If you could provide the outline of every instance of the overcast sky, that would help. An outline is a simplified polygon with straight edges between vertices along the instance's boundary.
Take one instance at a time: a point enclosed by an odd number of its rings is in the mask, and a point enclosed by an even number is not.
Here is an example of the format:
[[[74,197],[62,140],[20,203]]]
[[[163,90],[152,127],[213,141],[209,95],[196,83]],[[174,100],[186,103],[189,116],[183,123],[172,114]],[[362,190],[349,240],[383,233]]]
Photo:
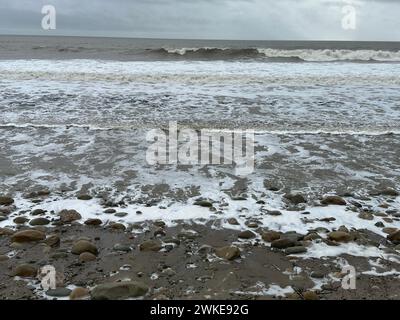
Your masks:
[[[30,34],[140,37],[177,38],[239,39],[326,40],[385,40],[400,41],[400,0],[239,0],[0,0],[0,34]],[[48,31],[41,30],[41,7],[46,4],[54,5],[57,12],[57,29]],[[353,2],[357,12],[356,30],[346,30],[342,29],[343,8],[347,2]]]

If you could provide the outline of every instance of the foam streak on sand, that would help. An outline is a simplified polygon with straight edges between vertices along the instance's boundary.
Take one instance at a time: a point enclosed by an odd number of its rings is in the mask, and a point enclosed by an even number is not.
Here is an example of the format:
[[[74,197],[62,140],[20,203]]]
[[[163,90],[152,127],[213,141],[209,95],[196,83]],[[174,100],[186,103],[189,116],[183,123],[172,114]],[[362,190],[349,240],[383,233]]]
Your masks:
[[[126,225],[148,221],[162,220],[170,227],[177,225],[181,220],[190,223],[202,224],[220,219],[226,223],[213,224],[215,229],[223,228],[239,230],[247,230],[246,222],[255,218],[262,225],[272,230],[283,232],[294,231],[300,234],[307,234],[311,230],[328,227],[332,229],[337,229],[341,226],[345,226],[350,229],[360,229],[369,230],[379,235],[386,236],[382,230],[374,225],[383,219],[376,217],[372,220],[362,220],[353,212],[341,206],[315,207],[306,207],[307,219],[313,223],[304,223],[303,217],[300,213],[281,209],[278,200],[274,206],[263,207],[252,200],[235,201],[221,195],[224,203],[228,204],[223,210],[222,214],[216,214],[208,209],[191,204],[161,202],[158,207],[149,207],[144,205],[134,204],[118,209],[122,212],[128,213],[123,218],[105,213],[104,208],[100,203],[99,198],[85,201],[75,199],[55,198],[50,198],[39,204],[34,204],[20,197],[15,199],[15,204],[20,212],[29,212],[39,209],[57,213],[64,209],[71,210],[76,210],[81,213],[83,221],[88,219],[99,218],[106,224],[113,222],[121,222]],[[307,253],[298,255],[301,258],[317,258],[338,256],[345,253],[350,255],[370,258],[375,257],[384,257],[389,260],[393,259],[400,264],[400,259],[394,255],[384,253],[380,248],[349,243],[336,247],[329,246],[324,243],[315,243],[308,249]],[[261,214],[263,210],[280,210],[281,215],[277,216]],[[0,227],[10,227],[10,221],[0,222]],[[238,222],[237,226],[227,222],[230,218],[235,218]],[[400,228],[400,221],[391,223],[391,227]],[[335,220],[328,223],[322,219],[335,216]],[[241,211],[245,206],[249,210],[245,212]],[[324,238],[326,235],[321,234]]]

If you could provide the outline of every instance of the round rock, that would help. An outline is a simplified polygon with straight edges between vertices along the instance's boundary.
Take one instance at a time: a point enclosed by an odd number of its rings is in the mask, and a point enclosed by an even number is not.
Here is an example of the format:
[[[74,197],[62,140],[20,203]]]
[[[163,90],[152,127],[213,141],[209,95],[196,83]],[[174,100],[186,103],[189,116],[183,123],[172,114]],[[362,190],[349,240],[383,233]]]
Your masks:
[[[13,273],[14,276],[27,277],[34,277],[37,275],[37,271],[38,271],[36,267],[30,264],[21,264],[16,267]]]
[[[27,230],[24,230],[14,233],[11,237],[12,242],[18,242],[16,243],[27,242],[40,241],[45,239],[45,233],[42,232],[37,230],[31,229]]]
[[[70,295],[71,294],[71,290],[67,288],[58,288],[54,289],[51,289],[46,291],[46,295],[53,297],[65,297]]]
[[[89,252],[84,252],[79,255],[79,261],[84,262],[90,262],[96,260],[96,256],[93,254]]]
[[[215,254],[219,257],[223,259],[229,260],[233,260],[240,257],[240,250],[238,247],[234,246],[225,246],[227,247],[223,247],[215,249]]]
[[[36,219],[32,219],[29,223],[30,225],[35,226],[39,226],[48,225],[50,222],[50,220],[46,218],[34,218]]]
[[[75,254],[79,255],[84,252],[89,252],[96,255],[98,252],[98,251],[95,245],[90,242],[86,240],[78,240],[73,246],[71,251],[74,255]]]

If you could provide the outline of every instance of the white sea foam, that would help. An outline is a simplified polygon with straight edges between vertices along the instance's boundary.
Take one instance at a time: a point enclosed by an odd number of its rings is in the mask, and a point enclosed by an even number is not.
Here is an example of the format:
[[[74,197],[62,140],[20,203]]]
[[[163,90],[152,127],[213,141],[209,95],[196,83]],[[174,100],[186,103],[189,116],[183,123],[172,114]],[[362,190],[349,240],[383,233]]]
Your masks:
[[[325,50],[308,49],[288,50],[264,48],[259,48],[258,51],[259,52],[270,58],[298,58],[305,61],[314,62],[341,61],[373,61],[396,62],[400,62],[400,51],[367,50],[347,50],[323,49]]]
[[[224,222],[220,227],[241,230],[247,229],[245,222],[250,218],[255,218],[264,226],[270,229],[283,232],[292,231],[307,234],[309,230],[321,227],[336,229],[342,225],[349,228],[362,229],[367,229],[385,237],[386,235],[381,229],[375,226],[376,222],[382,219],[377,217],[371,221],[358,218],[356,213],[345,210],[342,206],[312,207],[305,208],[311,213],[306,217],[312,220],[316,220],[312,223],[305,223],[301,220],[302,215],[297,212],[287,211],[279,207],[281,203],[278,196],[270,199],[268,209],[274,210],[279,209],[283,215],[275,216],[260,214],[260,205],[253,200],[234,201],[220,194],[220,201],[229,203],[222,215],[216,215],[208,209],[186,203],[175,203],[161,202],[158,207],[148,207],[144,205],[134,204],[118,209],[122,212],[127,212],[126,216],[122,218],[103,213],[103,207],[98,199],[85,201],[74,199],[66,199],[50,198],[39,204],[34,204],[20,197],[15,197],[15,205],[21,211],[27,211],[41,209],[56,213],[64,209],[74,209],[81,213],[83,221],[90,218],[101,218],[105,223],[116,222],[121,222],[125,224],[158,220],[163,220],[168,226],[174,226],[180,221],[194,222],[202,224],[213,219],[235,217],[240,223],[236,226]],[[400,263],[400,259],[395,255],[386,253],[377,247],[360,245],[353,243],[345,243],[338,246],[329,246],[322,242],[312,244],[306,253],[295,255],[301,258],[317,258],[338,256],[342,254],[364,257],[383,257],[388,260]],[[0,227],[13,226],[13,222],[8,220],[0,222]],[[318,219],[334,216],[336,220],[331,222],[323,222]],[[400,228],[400,221],[394,221],[390,226]],[[216,198],[215,191],[210,190],[208,195],[205,191],[204,196],[212,195]],[[137,214],[138,210],[142,214]],[[321,236],[326,236],[321,232]],[[247,210],[243,211],[244,206]]]
[[[202,54],[205,58],[210,55],[214,55],[221,54],[221,59],[225,53],[229,53],[238,57],[252,57],[256,58],[258,53],[259,54],[267,58],[293,58],[309,62],[321,62],[344,61],[371,61],[394,62],[400,62],[400,51],[370,50],[323,49],[283,49],[261,48],[231,48],[227,47],[223,48],[213,47],[194,47],[190,48],[164,48],[165,52],[182,56],[193,54]]]
[[[399,100],[400,75],[400,64],[350,64],[342,63],[295,64],[279,63],[269,64],[257,62],[227,61],[186,61],[178,64],[170,61],[132,62],[85,60],[12,60],[0,62],[1,90],[5,93],[0,101],[1,114],[0,125],[17,126],[48,127],[66,125],[100,130],[142,128],[162,124],[169,120],[192,126],[221,129],[251,128],[257,131],[281,134],[339,134],[380,135],[399,132],[400,114],[395,102]]]

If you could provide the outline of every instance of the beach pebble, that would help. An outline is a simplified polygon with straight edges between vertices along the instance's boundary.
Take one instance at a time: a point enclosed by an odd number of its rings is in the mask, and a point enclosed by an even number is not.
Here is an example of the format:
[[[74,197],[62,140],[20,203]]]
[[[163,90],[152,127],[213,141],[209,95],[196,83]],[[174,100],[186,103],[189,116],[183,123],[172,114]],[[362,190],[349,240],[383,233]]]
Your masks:
[[[132,281],[121,281],[123,282],[107,283],[96,286],[91,292],[92,299],[97,300],[112,300],[125,299],[139,297],[145,295],[148,291],[148,287],[144,284],[140,282]]]
[[[87,194],[80,194],[82,195],[78,195],[77,198],[77,199],[81,200],[85,200],[85,201],[93,199],[91,198],[93,197]]]
[[[327,196],[325,197],[321,200],[321,204],[326,205],[346,205],[346,201],[342,198],[340,196],[332,195],[331,196]]]
[[[261,234],[262,239],[267,242],[271,242],[280,238],[280,233],[275,231],[266,231]]]
[[[35,277],[37,274],[38,269],[34,266],[30,264],[19,264],[15,269],[13,273],[14,276],[27,277]]]
[[[97,226],[102,224],[102,220],[95,218],[91,218],[93,219],[89,219],[84,222],[85,225]]]
[[[303,203],[306,203],[307,201],[303,195],[298,193],[286,193],[284,196],[285,200],[286,199],[291,203],[295,205]]]
[[[395,244],[400,244],[400,230],[397,231],[388,235],[387,238],[389,240]]]
[[[34,210],[30,213],[30,214],[34,216],[38,215],[42,215],[46,213],[46,211],[42,209],[36,209]]]
[[[238,238],[243,239],[251,239],[256,237],[256,234],[253,232],[249,230],[244,230],[246,231],[243,231],[238,234]]]
[[[234,246],[224,246],[226,247],[216,248],[215,250],[215,254],[219,257],[228,260],[233,260],[240,257],[240,250],[238,247]]]
[[[0,196],[0,205],[8,206],[14,203],[14,199],[10,197],[6,196]]]
[[[161,242],[156,240],[149,240],[142,242],[139,247],[141,251],[153,251],[155,252],[160,250],[162,246],[161,247]]]
[[[304,235],[296,232],[286,232],[283,234],[281,234],[281,239],[288,239],[294,242],[302,240],[304,237]]]
[[[77,220],[80,220],[82,217],[79,212],[78,212],[75,210],[62,210],[58,214],[62,223],[70,223]]]
[[[332,217],[327,217],[323,218],[317,220],[319,221],[324,222],[332,222],[336,220],[336,218]]]
[[[96,256],[93,254],[89,252],[84,252],[79,255],[79,261],[84,262],[90,262],[96,260]]]
[[[166,224],[164,221],[161,220],[157,220],[153,222],[153,225],[158,227],[163,228],[167,225]]]
[[[129,214],[126,212],[118,212],[114,214],[114,216],[122,218],[123,217],[127,216]]]
[[[78,240],[73,246],[71,250],[72,253],[75,254],[79,255],[84,252],[89,252],[93,254],[97,254],[98,252],[98,251],[95,245],[90,242],[86,240]]]
[[[11,207],[0,207],[0,214],[3,216],[7,216],[11,214],[15,209],[15,207],[13,206]]]
[[[24,194],[24,198],[29,199],[33,198],[40,197],[48,196],[50,193],[50,191],[46,189],[43,189],[41,190],[29,192]]]
[[[273,216],[278,216],[282,215],[281,211],[275,210],[268,210],[264,212],[267,214]]]
[[[89,290],[85,288],[80,287],[76,287],[78,288],[73,289],[69,296],[69,299],[72,300],[78,300],[87,298],[90,294]]]
[[[46,225],[50,223],[50,222],[51,221],[46,218],[34,218],[36,219],[32,219],[29,223],[30,225],[35,226],[41,226]]]
[[[397,230],[398,232],[398,229],[393,227],[386,227],[382,229],[382,233],[383,232],[390,235],[391,234],[396,232]]]
[[[213,206],[212,202],[211,202],[207,200],[197,200],[194,202],[194,206],[195,205],[203,207],[211,207]]]
[[[117,223],[113,222],[109,224],[109,228],[116,230],[125,231],[126,229],[125,225],[121,223]]]
[[[325,277],[325,274],[322,272],[316,271],[312,271],[310,275],[310,277],[317,279],[321,279]]]
[[[228,218],[227,221],[229,224],[234,225],[239,225],[239,223],[236,218]]]
[[[361,219],[368,220],[373,220],[374,218],[373,214],[372,214],[368,212],[362,212],[357,216]]]
[[[249,221],[251,222],[247,222],[245,223],[247,227],[252,228],[258,228],[258,223],[254,221]]]
[[[298,254],[307,252],[307,248],[303,246],[293,246],[295,247],[290,247],[285,249],[285,253],[289,255],[292,254]]]
[[[387,214],[382,212],[374,212],[374,214],[373,212],[374,216],[381,217],[387,217]]]
[[[29,229],[27,230],[23,230],[15,233],[11,236],[11,240],[18,243],[25,242],[30,242],[44,240],[46,236],[45,237],[45,233],[34,229]]]
[[[29,221],[29,219],[25,217],[20,216],[15,218],[14,217],[13,222],[16,224],[24,224]]]
[[[51,297],[65,297],[70,295],[71,294],[71,290],[67,288],[65,288],[59,287],[61,288],[50,289],[46,291],[46,295],[50,296]]]
[[[317,295],[315,291],[305,291],[307,292],[303,292],[302,295],[305,301],[306,300],[319,300],[319,296]]]
[[[14,230],[7,228],[0,228],[0,236],[8,236],[14,234]]]
[[[311,232],[305,236],[304,239],[306,241],[311,241],[319,239],[321,239],[321,237],[318,233],[314,232]]]
[[[338,242],[346,242],[351,241],[352,238],[350,234],[346,232],[342,231],[332,231],[334,232],[330,232],[328,235],[329,240],[332,240]]]
[[[283,239],[279,239],[272,241],[271,246],[272,248],[283,249],[284,249],[295,246],[295,241],[294,241],[291,239],[285,238],[281,238]]]
[[[57,235],[50,235],[50,236],[46,238],[45,242],[48,246],[53,247],[58,246],[60,243],[60,237]]]

